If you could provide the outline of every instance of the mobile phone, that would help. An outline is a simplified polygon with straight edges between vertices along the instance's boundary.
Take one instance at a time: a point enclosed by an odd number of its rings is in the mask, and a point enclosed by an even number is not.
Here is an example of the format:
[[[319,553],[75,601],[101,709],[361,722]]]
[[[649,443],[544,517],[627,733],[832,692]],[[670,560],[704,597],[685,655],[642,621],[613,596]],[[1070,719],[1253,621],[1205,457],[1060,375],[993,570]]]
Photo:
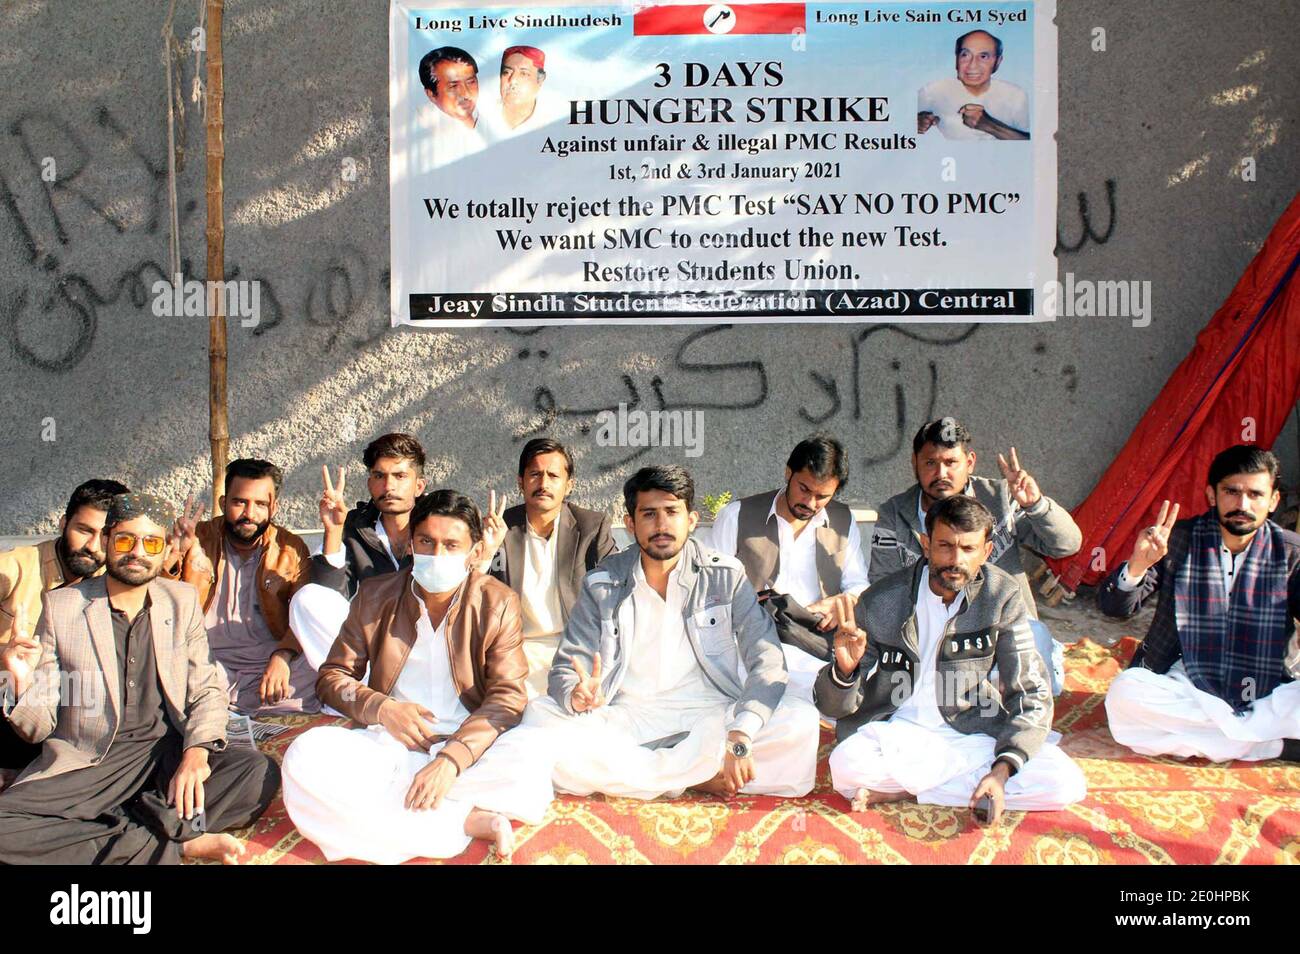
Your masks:
[[[973,811],[974,817],[978,824],[985,825],[989,824],[993,810],[991,796],[985,795],[976,801]]]

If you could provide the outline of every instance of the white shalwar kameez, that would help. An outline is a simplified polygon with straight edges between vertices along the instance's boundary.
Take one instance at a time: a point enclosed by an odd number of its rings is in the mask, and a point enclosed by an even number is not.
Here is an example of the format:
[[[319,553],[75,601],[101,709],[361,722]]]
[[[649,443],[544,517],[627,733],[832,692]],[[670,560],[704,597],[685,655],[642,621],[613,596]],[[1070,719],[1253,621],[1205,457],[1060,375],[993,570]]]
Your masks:
[[[980,780],[991,770],[997,741],[989,734],[963,734],[947,724],[937,706],[936,661],[944,629],[966,599],[961,594],[948,605],[930,590],[928,568],[922,571],[916,613],[920,663],[915,689],[888,720],[867,723],[833,750],[829,759],[833,788],[851,801],[860,789],[881,793],[911,793],[919,804],[965,807]],[[1087,784],[1078,766],[1056,746],[1061,736],[1052,731],[1043,746],[1005,785],[1005,807],[1009,810],[1056,810],[1084,798]]]
[[[529,700],[546,694],[549,672],[563,629],[563,617],[556,580],[558,533],[554,527],[548,537],[541,537],[525,519],[524,569],[520,597],[523,625],[524,648],[529,667],[527,690]]]
[[[1281,755],[1284,738],[1300,738],[1300,682],[1283,683],[1238,716],[1227,702],[1195,687],[1179,659],[1164,676],[1143,668],[1126,669],[1112,681],[1105,703],[1110,731],[1115,740],[1137,753],[1150,756],[1201,757],[1217,762],[1270,760]]]
[[[1105,700],[1109,728],[1116,741],[1145,756],[1204,757],[1212,761],[1260,761],[1279,757],[1285,738],[1300,738],[1300,682],[1283,683],[1238,716],[1227,702],[1194,686],[1181,659],[1177,660],[1164,675],[1142,668],[1126,669],[1112,681]],[[1246,551],[1234,554],[1222,544],[1218,553],[1225,594],[1232,595]],[[1116,584],[1122,590],[1134,590],[1142,581],[1129,575],[1126,563]],[[1293,635],[1287,656],[1287,670],[1295,672],[1300,649]]]
[[[549,730],[557,756],[553,778],[557,790],[579,795],[596,793],[649,800],[666,794],[673,795],[712,779],[724,765],[727,730],[734,716],[734,703],[710,682],[699,665],[686,632],[683,616],[683,593],[675,570],[669,575],[666,600],[647,583],[639,562],[635,570],[634,621],[623,683],[611,702],[593,711],[571,716],[547,696],[530,702],[523,724]],[[798,797],[807,794],[814,784],[819,725],[816,709],[808,702],[786,698],[761,729],[751,712],[740,716],[739,725],[750,737],[756,775],[740,794]],[[650,749],[645,744],[685,736],[673,744]]]
[[[550,780],[552,759],[545,733],[518,727],[501,734],[478,760],[458,777],[437,809],[416,811],[404,808],[405,797],[416,774],[436,756],[445,743],[435,743],[428,752],[408,750],[379,724],[367,728],[319,727],[307,731],[288,748],[282,766],[284,801],[290,818],[304,836],[318,846],[329,861],[350,858],[392,865],[415,857],[448,858],[465,851],[472,839],[465,831],[466,818],[475,807],[530,824],[540,824],[554,795]],[[451,675],[444,620],[435,631],[421,600],[417,639],[391,693],[397,701],[418,703],[435,714],[437,734],[453,734],[470,714],[457,697]]]

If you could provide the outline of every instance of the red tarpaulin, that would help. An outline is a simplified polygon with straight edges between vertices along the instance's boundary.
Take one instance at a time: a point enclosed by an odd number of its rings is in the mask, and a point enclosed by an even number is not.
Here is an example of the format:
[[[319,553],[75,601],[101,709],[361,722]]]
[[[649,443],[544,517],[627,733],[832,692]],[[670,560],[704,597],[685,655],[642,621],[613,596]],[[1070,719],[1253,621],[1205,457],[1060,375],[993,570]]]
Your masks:
[[[1295,276],[1300,258],[1300,195],[1289,205],[1223,305],[1198,336],[1193,349],[1174,372],[1089,496],[1072,514],[1083,532],[1083,546],[1074,557],[1047,561],[1052,570],[1071,592],[1082,583],[1092,585],[1130,554],[1137,531],[1151,524],[1162,499],[1180,503],[1180,518],[1206,510],[1204,491],[1210,460],[1223,449],[1241,443],[1271,447],[1300,395],[1300,283]],[[1213,229],[1204,233],[1212,241]]]

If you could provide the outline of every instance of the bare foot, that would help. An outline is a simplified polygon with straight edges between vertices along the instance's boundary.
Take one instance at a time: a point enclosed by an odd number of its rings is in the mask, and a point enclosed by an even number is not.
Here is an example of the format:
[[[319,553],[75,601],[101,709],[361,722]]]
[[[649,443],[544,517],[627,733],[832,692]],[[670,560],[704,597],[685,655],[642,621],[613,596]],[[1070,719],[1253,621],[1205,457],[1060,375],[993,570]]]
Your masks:
[[[513,829],[510,820],[505,816],[476,808],[466,817],[465,832],[472,837],[492,842],[497,855],[503,859],[509,859],[513,853],[514,845]]]
[[[504,816],[498,815],[493,818],[491,825],[495,836],[495,848],[497,855],[503,859],[508,859],[513,855],[514,843],[513,829],[509,820]]]
[[[229,865],[237,865],[241,856],[246,853],[246,847],[240,840],[231,835],[222,833],[206,833],[194,839],[182,843],[182,855],[186,858],[195,858],[216,861]]]
[[[909,792],[890,793],[876,792],[863,788],[859,788],[851,802],[851,810],[855,812],[866,811],[869,806],[906,800],[912,797]]]
[[[735,796],[738,792],[720,770],[713,778],[691,787],[695,790],[709,794],[730,798]]]

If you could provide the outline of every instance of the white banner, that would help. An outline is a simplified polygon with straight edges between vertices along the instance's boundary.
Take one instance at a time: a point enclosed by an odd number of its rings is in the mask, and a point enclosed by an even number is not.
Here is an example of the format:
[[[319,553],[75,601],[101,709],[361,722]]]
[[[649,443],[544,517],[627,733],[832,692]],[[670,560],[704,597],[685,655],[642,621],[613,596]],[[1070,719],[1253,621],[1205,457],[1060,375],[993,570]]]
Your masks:
[[[1043,288],[1056,277],[1056,38],[1053,2],[961,4],[857,3],[680,4],[647,6],[544,3],[472,6],[390,2],[390,196],[393,324],[443,327],[602,323],[1043,321]]]

